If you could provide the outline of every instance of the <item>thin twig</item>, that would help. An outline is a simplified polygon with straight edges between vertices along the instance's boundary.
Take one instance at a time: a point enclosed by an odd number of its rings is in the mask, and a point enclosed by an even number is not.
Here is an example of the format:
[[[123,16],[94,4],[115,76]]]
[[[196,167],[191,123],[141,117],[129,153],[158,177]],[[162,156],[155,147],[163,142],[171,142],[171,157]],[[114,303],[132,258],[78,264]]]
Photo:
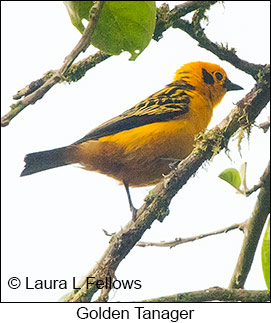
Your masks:
[[[175,238],[175,239],[171,241],[151,242],[138,241],[135,246],[144,247],[152,246],[159,247],[167,247],[171,248],[176,246],[182,244],[195,241],[198,240],[215,235],[226,233],[233,230],[238,229],[242,231],[243,231],[245,225],[246,225],[247,221],[238,224],[234,224],[230,226],[214,231],[208,233],[190,237],[188,238]],[[108,233],[104,228],[103,230],[104,234],[109,237],[111,237],[116,233]]]
[[[167,247],[171,248],[184,243],[191,242],[198,240],[215,235],[226,233],[233,230],[238,229],[243,230],[243,227],[246,222],[247,221],[238,224],[234,224],[225,228],[208,233],[190,237],[188,238],[176,238],[175,240],[164,242],[166,241],[158,242],[148,242],[138,241],[135,246],[144,247],[152,246],[161,247]]]
[[[218,301],[225,302],[253,302],[257,303],[262,302],[270,302],[270,290],[265,290],[261,291],[253,290],[231,289],[231,290],[218,287],[215,287],[204,290],[183,293],[179,293],[174,295],[167,296],[145,300],[141,301],[144,302],[203,302]]]
[[[228,46],[223,46],[213,42],[208,39],[204,32],[199,23],[195,24],[194,22],[190,23],[189,21],[182,19],[176,20],[173,25],[173,28],[177,28],[183,30],[188,34],[194,39],[198,41],[199,46],[208,50],[215,54],[219,59],[227,61],[237,68],[249,74],[256,80],[258,80],[260,74],[259,73],[264,67],[264,65],[250,63],[246,61],[239,58],[236,53],[234,49],[228,49]]]
[[[59,74],[63,76],[72,63],[80,53],[85,51],[89,46],[91,44],[92,36],[95,30],[100,15],[105,2],[106,1],[95,1],[93,5],[90,10],[89,18],[89,22],[81,38],[78,43],[69,55],[65,58],[63,66],[59,69]]]
[[[88,24],[81,38],[78,43],[69,55],[65,58],[64,63],[61,68],[54,73],[45,83],[34,92],[15,104],[11,105],[11,109],[6,115],[2,117],[1,122],[1,126],[7,126],[14,117],[19,113],[27,106],[34,103],[38,100],[42,98],[50,89],[52,87],[59,82],[65,73],[77,56],[89,46],[91,42],[91,38],[95,29],[100,14],[105,1],[96,1],[91,8],[90,13],[90,19]]]
[[[259,183],[255,185],[250,189],[245,192],[245,194],[247,197],[251,195],[251,194],[255,192],[264,185],[267,179],[270,175],[268,172],[268,167],[264,172],[262,176],[260,178]]]
[[[229,285],[230,289],[240,288],[244,288],[245,282],[249,273],[254,257],[260,236],[268,215],[270,212],[270,161],[265,171],[265,180],[258,195],[256,203],[253,211],[249,221],[246,226],[244,232],[245,233],[243,243],[235,269]]]

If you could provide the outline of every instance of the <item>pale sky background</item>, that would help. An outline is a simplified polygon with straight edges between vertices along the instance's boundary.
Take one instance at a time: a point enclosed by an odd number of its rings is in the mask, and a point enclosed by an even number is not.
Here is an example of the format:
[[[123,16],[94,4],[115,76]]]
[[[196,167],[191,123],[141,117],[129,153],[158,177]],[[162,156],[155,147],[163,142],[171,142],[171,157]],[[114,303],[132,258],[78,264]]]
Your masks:
[[[159,42],[152,41],[134,63],[128,60],[130,55],[126,53],[110,58],[92,69],[77,83],[57,85],[33,106],[29,106],[2,131],[2,301],[55,301],[72,289],[72,278],[76,277],[77,282],[94,266],[108,246],[109,238],[104,235],[102,229],[112,232],[119,231],[131,218],[124,188],[106,176],[82,170],[75,166],[67,166],[23,178],[19,177],[24,165],[24,154],[67,145],[82,137],[93,128],[112,117],[117,115],[171,82],[175,71],[185,63],[199,60],[217,63],[225,69],[231,81],[242,86],[245,90],[227,93],[221,104],[216,108],[209,129],[221,121],[235,105],[255,85],[252,78],[204,49],[198,47],[196,42],[181,30],[169,29]],[[230,141],[230,159],[222,152],[210,163],[198,171],[175,197],[170,206],[170,215],[161,223],[156,220],[141,240],[156,242],[197,235],[242,222],[250,216],[256,200],[257,193],[248,198],[236,193],[232,187],[217,177],[220,172],[229,167],[239,168],[243,162],[247,160],[247,181],[249,188],[257,183],[265,168],[269,157],[269,135],[253,126],[250,142],[244,140],[242,144],[242,157],[238,154],[236,138]],[[133,301],[203,289],[215,286],[227,287],[233,272],[243,239],[243,234],[237,230],[225,234],[178,246],[172,249],[151,247],[143,248],[135,247],[120,265],[116,273],[117,279],[141,280],[142,289],[111,291],[110,301]],[[62,2],[11,2],[3,1],[2,6],[2,115],[8,112],[14,94],[30,82],[39,78],[49,70],[61,67],[63,60],[80,39],[80,33],[73,26]],[[239,57],[253,63],[269,63],[269,1],[245,2],[225,1],[224,6],[220,3],[212,6],[206,31],[210,39],[236,48]],[[68,281],[69,290],[25,290],[25,276],[33,285],[35,280],[64,279]],[[260,248],[258,249],[245,289],[266,289],[261,267]],[[150,188],[131,189],[134,205],[139,208]],[[7,280],[14,275],[22,280],[22,286],[16,290],[8,289]],[[267,107],[258,118],[256,124],[266,121],[270,111]],[[79,59],[96,52],[96,48],[89,48]],[[179,2],[169,1],[171,8]]]

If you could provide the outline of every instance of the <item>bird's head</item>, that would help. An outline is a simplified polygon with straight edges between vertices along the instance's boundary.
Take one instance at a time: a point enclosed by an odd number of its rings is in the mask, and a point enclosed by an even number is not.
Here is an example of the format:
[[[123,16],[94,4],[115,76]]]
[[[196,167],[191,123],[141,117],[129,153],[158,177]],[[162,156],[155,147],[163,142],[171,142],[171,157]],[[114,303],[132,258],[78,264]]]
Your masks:
[[[206,100],[210,100],[211,104],[213,108],[222,100],[227,91],[239,90],[244,89],[238,85],[231,82],[223,68],[222,69],[219,65],[206,62],[193,62],[184,65],[176,72],[175,76],[174,81],[184,81],[193,86],[197,92],[203,96]]]

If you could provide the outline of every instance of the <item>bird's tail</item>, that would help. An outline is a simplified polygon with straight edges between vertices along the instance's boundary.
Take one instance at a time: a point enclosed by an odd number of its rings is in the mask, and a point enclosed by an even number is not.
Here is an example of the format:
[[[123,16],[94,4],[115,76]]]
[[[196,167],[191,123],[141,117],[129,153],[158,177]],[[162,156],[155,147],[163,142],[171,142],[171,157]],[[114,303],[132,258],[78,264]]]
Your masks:
[[[54,168],[78,162],[75,157],[76,155],[76,146],[70,145],[72,146],[68,146],[51,150],[44,151],[27,154],[24,159],[25,163],[25,167],[20,176],[25,176],[53,168]]]

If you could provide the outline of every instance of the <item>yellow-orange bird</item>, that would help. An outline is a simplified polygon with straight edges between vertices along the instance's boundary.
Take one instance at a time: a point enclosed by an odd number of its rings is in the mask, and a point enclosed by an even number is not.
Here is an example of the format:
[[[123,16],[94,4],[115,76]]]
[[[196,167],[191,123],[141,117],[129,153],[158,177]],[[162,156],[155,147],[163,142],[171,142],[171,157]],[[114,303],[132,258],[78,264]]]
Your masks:
[[[85,169],[105,174],[123,183],[127,191],[130,207],[133,213],[134,220],[136,211],[132,203],[129,191],[129,186],[140,186],[153,185],[160,181],[163,175],[169,172],[169,160],[183,160],[193,149],[195,135],[206,129],[211,119],[214,109],[220,102],[227,91],[243,89],[229,80],[225,71],[218,65],[205,62],[193,62],[184,65],[177,71],[173,82],[167,85],[161,90],[153,94],[130,109],[94,129],[81,139],[68,146],[55,149],[27,154],[25,158],[25,167],[20,176],[24,176],[53,168],[76,163],[81,164]]]

